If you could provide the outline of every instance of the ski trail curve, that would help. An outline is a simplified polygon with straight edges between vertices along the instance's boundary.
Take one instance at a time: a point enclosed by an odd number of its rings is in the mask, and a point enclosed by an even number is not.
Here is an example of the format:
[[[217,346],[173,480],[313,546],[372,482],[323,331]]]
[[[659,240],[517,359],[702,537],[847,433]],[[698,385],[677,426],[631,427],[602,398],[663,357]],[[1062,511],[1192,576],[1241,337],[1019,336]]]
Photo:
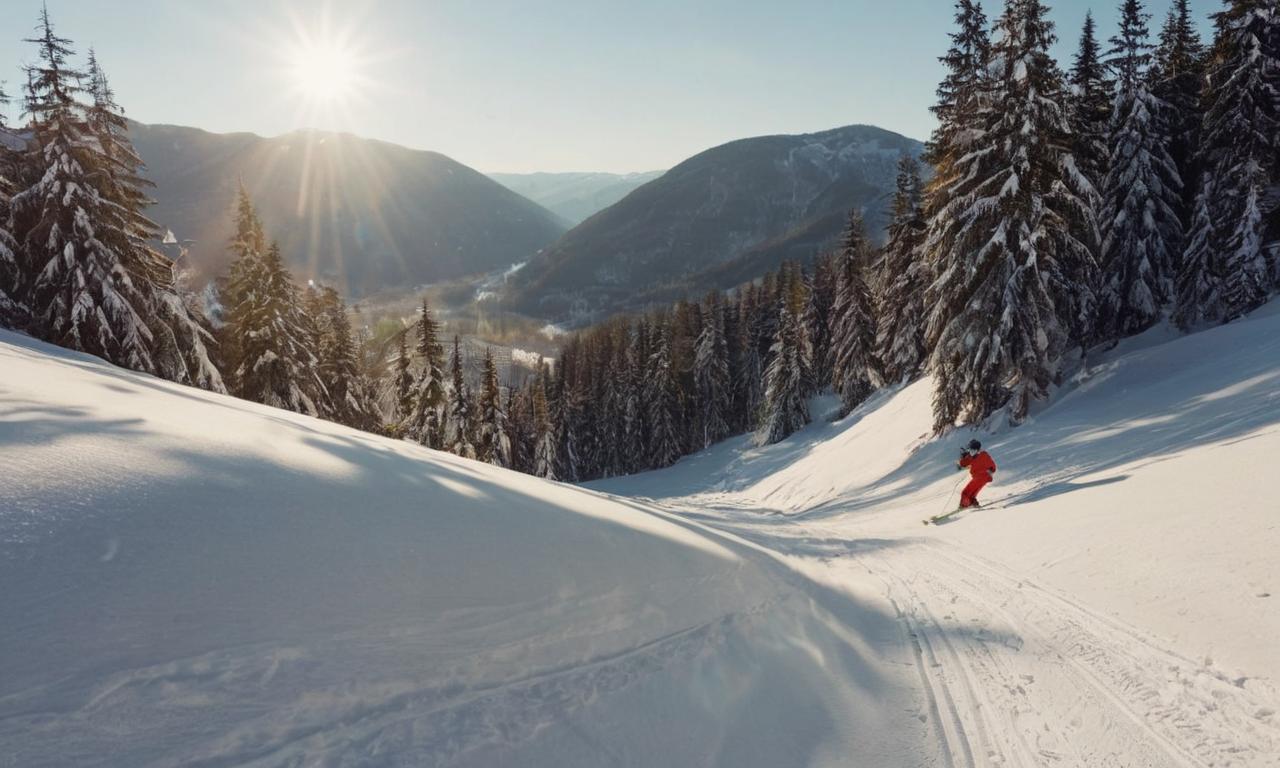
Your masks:
[[[701,517],[702,524],[721,528],[774,553],[781,560],[811,563],[796,570],[823,584],[877,581],[918,670],[921,706],[938,743],[938,764],[954,768],[1063,766],[1077,768],[1273,768],[1280,765],[1280,697],[1270,680],[1231,677],[1210,665],[1178,655],[1159,640],[1000,565],[937,539],[905,536],[894,546],[863,547],[848,531],[806,521],[755,523],[740,513],[716,523]]]
[[[1247,768],[1280,765],[1280,728],[1274,720],[1275,691],[1263,681],[1234,680],[1174,653],[1136,632],[1040,585],[951,546],[930,541],[888,554],[868,555],[867,569],[881,578],[910,630],[921,635],[925,644],[946,649],[927,676],[944,687],[941,699],[954,696],[961,705],[961,717],[975,742],[975,765],[1064,766],[1232,766]]]

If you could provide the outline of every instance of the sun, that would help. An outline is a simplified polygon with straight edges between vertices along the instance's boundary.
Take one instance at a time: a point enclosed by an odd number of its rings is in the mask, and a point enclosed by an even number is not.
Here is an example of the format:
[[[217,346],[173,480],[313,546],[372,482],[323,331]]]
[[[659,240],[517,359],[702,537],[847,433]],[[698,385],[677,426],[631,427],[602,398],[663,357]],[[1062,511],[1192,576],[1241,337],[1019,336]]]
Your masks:
[[[295,86],[302,96],[312,102],[332,104],[341,101],[350,95],[358,79],[358,62],[355,54],[338,40],[304,39],[299,42],[292,53],[291,73]]]

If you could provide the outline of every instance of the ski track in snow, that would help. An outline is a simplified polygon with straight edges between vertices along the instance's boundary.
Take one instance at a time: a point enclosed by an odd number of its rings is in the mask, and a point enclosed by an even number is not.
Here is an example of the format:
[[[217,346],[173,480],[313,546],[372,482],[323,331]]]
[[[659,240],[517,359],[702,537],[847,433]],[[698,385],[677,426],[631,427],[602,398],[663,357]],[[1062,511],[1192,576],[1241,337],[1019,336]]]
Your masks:
[[[940,764],[952,768],[1063,766],[1086,768],[1247,768],[1280,765],[1280,723],[1276,718],[1277,692],[1266,680],[1228,677],[1211,666],[1182,657],[1150,637],[1004,567],[934,538],[905,538],[903,546],[887,551],[859,547],[847,531],[796,522],[781,524],[791,530],[796,547],[789,547],[771,523],[769,538],[781,559],[805,559],[814,542],[848,540],[845,550],[819,559],[830,581],[873,580],[880,582],[911,646],[922,684],[923,706],[940,745]],[[739,505],[730,524],[737,535],[753,540],[749,509]]]

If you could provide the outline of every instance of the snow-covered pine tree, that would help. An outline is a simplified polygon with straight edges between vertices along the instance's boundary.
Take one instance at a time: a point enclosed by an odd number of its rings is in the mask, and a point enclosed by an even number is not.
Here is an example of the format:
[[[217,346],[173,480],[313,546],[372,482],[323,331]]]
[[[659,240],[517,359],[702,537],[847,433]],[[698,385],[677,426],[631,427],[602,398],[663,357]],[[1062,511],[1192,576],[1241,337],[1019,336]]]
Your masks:
[[[697,387],[695,377],[696,343],[701,331],[702,321],[701,307],[698,303],[681,299],[677,302],[668,322],[668,341],[671,352],[672,371],[678,407],[676,424],[679,428],[681,455],[687,453],[690,446],[701,445],[703,434],[700,410],[697,405],[696,396]]]
[[[310,342],[305,337],[299,294],[291,275],[285,266],[278,245],[273,243],[262,257],[250,256],[241,269],[233,269],[233,293],[241,299],[229,309],[225,331],[236,340],[241,357],[235,375],[238,396],[271,406],[314,415],[318,413],[316,400],[325,395],[325,389],[317,374],[317,362],[310,350]]]
[[[368,430],[376,428],[378,419],[367,400],[364,389],[358,350],[353,338],[351,325],[344,302],[334,288],[326,286],[319,291],[318,317],[321,336],[318,342],[318,357],[319,373],[327,392],[330,411],[328,418],[354,428]]]
[[[407,436],[426,447],[439,450],[446,449],[444,411],[446,400],[443,348],[438,339],[439,330],[425,296],[417,324],[417,352],[422,368],[413,389],[414,408],[406,429]]]
[[[805,389],[806,367],[804,349],[803,330],[785,297],[780,302],[778,327],[771,353],[771,360],[765,375],[765,392],[762,423],[757,436],[757,445],[767,445],[777,443],[799,430],[809,422],[809,412]]]
[[[949,188],[945,202],[932,219],[929,243],[937,276],[925,301],[933,308],[926,331],[926,344],[933,349],[931,367],[936,377],[935,426],[942,431],[960,420],[976,423],[1007,404],[1011,421],[1020,422],[1059,374],[1059,364],[1072,339],[1071,326],[1082,325],[1088,313],[1093,261],[1090,241],[1095,230],[1091,203],[1076,191],[1085,185],[1069,151],[1071,139],[1061,74],[1048,52],[1055,36],[1040,0],[1006,0],[992,50],[989,108],[982,111],[977,142],[981,148],[956,162],[958,181]]]
[[[481,461],[503,467],[510,467],[512,463],[512,450],[510,437],[508,433],[507,413],[504,404],[496,365],[491,348],[486,347],[482,373],[482,384],[480,396],[479,433],[478,457]]]
[[[955,5],[955,31],[951,33],[951,47],[940,60],[946,68],[946,74],[937,91],[937,101],[931,109],[939,123],[926,146],[925,160],[935,169],[926,193],[926,215],[931,231],[938,228],[937,216],[948,204],[953,195],[953,187],[962,180],[966,169],[963,163],[983,134],[981,127],[987,90],[987,64],[990,52],[987,17],[977,0],[958,0]]]
[[[556,470],[559,460],[557,455],[555,430],[548,401],[549,375],[548,366],[543,362],[539,367],[539,371],[533,390],[532,402],[535,437],[533,456],[533,475],[550,480],[559,480]]]
[[[877,298],[875,356],[881,363],[885,380],[891,382],[916,378],[925,359],[924,334],[925,311],[924,294],[933,279],[923,252],[925,225],[923,218],[923,194],[919,164],[913,155],[904,154],[900,159],[890,224],[881,262],[882,276],[879,282],[883,291]]]
[[[599,414],[598,440],[600,455],[599,475],[603,477],[611,477],[625,474],[625,399],[621,377],[626,365],[626,352],[629,335],[625,321],[616,321],[607,325],[603,332],[604,340],[608,344],[597,351],[596,372],[596,402]]]
[[[37,62],[27,68],[26,108],[32,133],[25,160],[35,183],[13,196],[18,240],[29,282],[23,294],[31,313],[31,330],[37,335],[62,346],[85,351],[134,370],[152,372],[156,369],[151,353],[153,338],[147,320],[151,308],[146,275],[120,251],[121,215],[98,187],[111,171],[85,118],[88,107],[82,102],[84,73],[69,68],[70,41],[56,35],[45,7],[35,37],[27,40],[37,46]]]
[[[144,212],[153,202],[145,190],[153,184],[143,176],[143,163],[128,137],[128,122],[92,49],[90,50],[87,73],[89,102],[86,115],[87,149],[94,155],[92,179],[101,201],[98,221],[93,222],[95,237],[116,254],[120,265],[146,304],[143,318],[150,330],[151,372],[166,379],[219,392],[225,391],[221,374],[212,359],[214,341],[204,317],[182,296],[172,262],[150,244],[160,237],[159,227]]]
[[[511,445],[511,469],[527,474],[532,474],[534,470],[534,457],[535,435],[532,397],[534,393],[530,384],[527,380],[524,386],[517,387],[513,386],[508,389],[507,410],[509,418],[509,433]]]
[[[446,425],[446,443],[448,451],[463,458],[475,459],[477,455],[473,435],[474,420],[470,395],[465,381],[461,353],[460,338],[455,334],[450,362],[451,387],[448,393],[448,415]]]
[[[227,274],[218,284],[218,299],[222,308],[221,327],[218,334],[218,344],[223,364],[224,379],[233,395],[240,393],[241,387],[237,374],[243,364],[245,352],[241,347],[239,335],[229,322],[231,310],[251,298],[261,283],[261,260],[266,248],[264,229],[248,191],[242,183],[238,187],[235,220],[235,232],[229,245],[233,259]]]
[[[1147,71],[1151,59],[1147,18],[1140,0],[1122,0],[1119,32],[1111,41],[1108,64],[1115,76],[1115,95],[1108,139],[1110,164],[1104,188],[1102,283],[1098,305],[1097,336],[1101,339],[1118,339],[1146,330],[1161,318],[1164,308],[1172,301],[1183,232],[1179,211],[1183,185],[1169,150],[1168,124],[1161,114],[1165,107],[1150,90]]]
[[[841,397],[843,414],[850,412],[865,400],[884,381],[880,363],[876,358],[876,322],[872,298],[866,282],[866,270],[873,257],[873,248],[867,236],[861,213],[855,208],[850,214],[836,259],[837,283],[834,309],[833,360],[833,381],[836,392]],[[802,366],[806,363],[802,354],[799,362]]]
[[[581,480],[580,446],[576,428],[580,422],[578,415],[581,405],[578,401],[578,392],[574,385],[577,380],[576,368],[579,363],[579,346],[575,337],[562,349],[559,364],[556,368],[549,403],[555,443],[555,473],[558,479],[568,482],[577,482]]]
[[[975,159],[974,150],[985,136],[985,122],[990,90],[988,64],[990,57],[990,44],[987,18],[980,4],[974,0],[957,0],[955,8],[955,29],[951,34],[951,45],[946,55],[940,59],[947,71],[937,90],[937,100],[931,110],[939,122],[926,147],[925,158],[935,171],[925,190],[926,231],[924,248],[930,271],[936,278],[942,275],[947,255],[946,240],[951,237],[957,198]],[[951,404],[958,401],[959,379],[938,377],[939,391],[935,393],[935,412],[940,408],[939,402]],[[930,338],[927,319],[925,347],[932,357],[936,338]],[[958,410],[958,405],[947,405],[948,410]],[[927,307],[937,308],[928,302]]]
[[[741,351],[741,367],[734,384],[735,432],[753,431],[759,423],[760,407],[763,400],[765,363],[760,351],[759,334],[763,324],[758,306],[759,288],[754,285],[748,285],[741,289],[741,297],[739,301],[738,331],[740,338],[738,344]]]
[[[15,328],[25,327],[27,320],[27,308],[20,293],[25,283],[20,270],[17,242],[12,233],[11,198],[17,185],[17,153],[0,141],[0,327]],[[8,131],[3,117],[10,103],[10,98],[0,81],[0,132]]]
[[[405,328],[398,336],[398,347],[395,362],[395,371],[393,383],[395,394],[395,404],[394,423],[400,427],[400,433],[404,432],[414,411],[415,401],[415,379],[412,369],[412,360],[408,351],[407,339],[409,330]]]
[[[815,392],[830,385],[832,373],[831,336],[832,309],[835,299],[835,270],[832,258],[827,254],[822,254],[815,260],[813,272],[807,284],[806,300],[802,317],[802,322],[811,347],[810,373]]]
[[[647,331],[647,324],[641,319],[631,328],[626,349],[625,364],[621,371],[621,391],[623,427],[623,439],[622,464],[624,473],[635,473],[643,470],[647,462],[648,431],[646,415],[647,411],[643,383],[643,376]]]
[[[724,326],[724,311],[718,294],[712,293],[705,301],[703,313],[703,326],[696,345],[695,373],[700,421],[703,431],[700,442],[701,447],[705,448],[731,435],[729,417],[732,395],[728,359],[728,349]]]
[[[1108,147],[1113,106],[1112,85],[1102,58],[1094,20],[1091,12],[1087,12],[1078,49],[1069,78],[1070,89],[1072,150],[1080,175],[1087,179],[1095,190],[1101,193],[1108,168]]]
[[[680,408],[671,358],[668,327],[666,322],[660,320],[655,327],[653,348],[648,361],[645,383],[649,440],[646,469],[664,468],[673,464],[684,454],[680,436],[679,414]]]
[[[323,289],[310,282],[298,290],[299,304],[299,337],[306,351],[316,362],[316,376],[326,383],[326,394],[315,401],[316,415],[327,420],[341,422],[339,403],[335,402],[328,380],[331,371],[325,369],[325,349],[332,344],[333,332],[328,302],[338,299],[336,291]]]
[[[726,412],[731,434],[737,434],[744,431],[738,398],[740,390],[739,382],[743,375],[743,356],[741,324],[740,294],[736,295],[722,294],[722,316],[724,320],[724,335],[726,344],[729,378],[728,402]]]
[[[1207,87],[1204,96],[1205,118],[1200,141],[1200,185],[1179,278],[1177,320],[1182,327],[1190,329],[1206,323],[1230,321],[1263,304],[1276,282],[1275,268],[1277,231],[1275,186],[1278,178],[1280,123],[1280,4],[1273,0],[1230,0],[1227,8],[1216,15],[1216,38],[1208,66]]]
[[[1165,123],[1164,134],[1170,137],[1169,151],[1183,185],[1179,217],[1184,229],[1188,226],[1198,186],[1197,149],[1202,122],[1201,95],[1204,87],[1205,55],[1197,26],[1191,14],[1188,0],[1174,0],[1164,24],[1154,56],[1150,77],[1152,93],[1165,106],[1161,116]]]
[[[600,402],[596,399],[595,372],[596,351],[593,338],[586,340],[580,335],[577,339],[577,350],[565,413],[568,434],[573,436],[573,454],[576,460],[573,474],[565,477],[572,477],[574,481],[584,481],[598,477],[601,460],[599,432],[600,426]]]

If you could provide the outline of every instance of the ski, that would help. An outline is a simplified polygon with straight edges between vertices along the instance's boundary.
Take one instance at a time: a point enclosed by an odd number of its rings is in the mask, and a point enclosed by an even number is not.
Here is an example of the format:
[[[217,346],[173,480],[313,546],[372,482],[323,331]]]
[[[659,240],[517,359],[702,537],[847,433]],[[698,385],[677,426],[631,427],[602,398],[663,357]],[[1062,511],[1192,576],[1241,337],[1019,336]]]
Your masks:
[[[938,524],[944,522],[966,509],[958,509],[949,512],[928,518],[922,521],[923,525]]]

